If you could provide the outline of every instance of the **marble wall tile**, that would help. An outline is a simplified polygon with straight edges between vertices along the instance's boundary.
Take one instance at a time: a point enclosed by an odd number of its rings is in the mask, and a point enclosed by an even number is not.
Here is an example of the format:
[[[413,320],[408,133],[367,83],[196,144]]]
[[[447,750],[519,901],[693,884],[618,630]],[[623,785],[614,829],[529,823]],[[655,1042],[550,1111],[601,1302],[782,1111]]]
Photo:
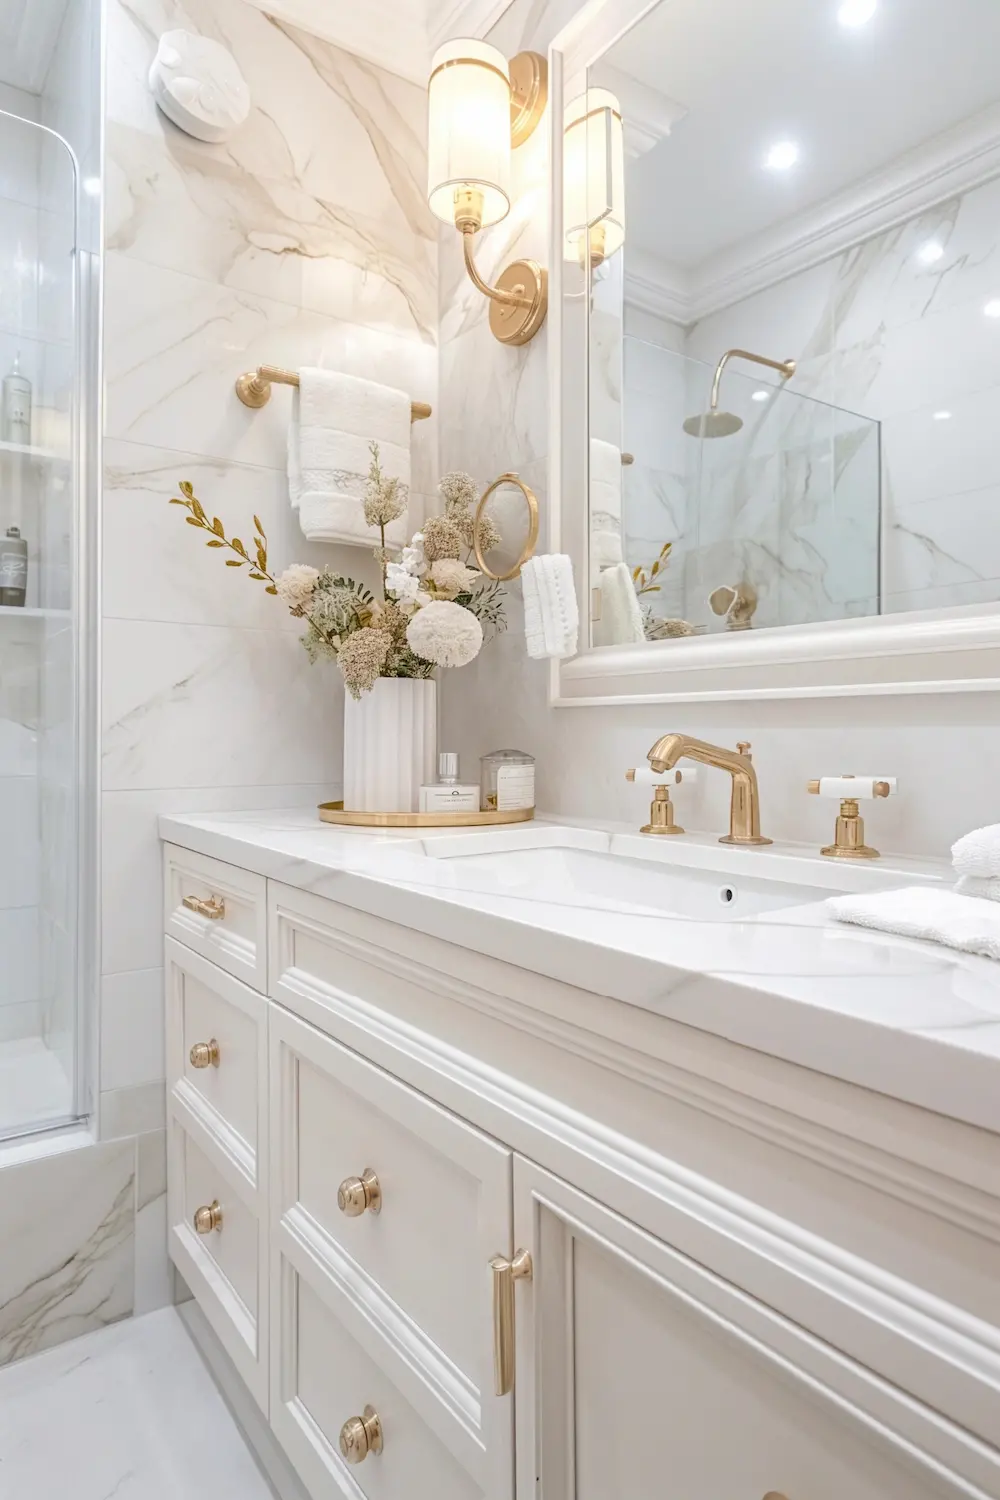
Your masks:
[[[0,1259],[0,1365],[20,1358],[130,1315],[133,1305],[133,1250],[135,1151],[132,1141],[74,1150],[0,1170],[0,1220],[3,1224],[3,1255]]]
[[[171,1304],[173,1300],[171,1269],[167,1251],[167,1199],[166,1130],[160,1130],[141,1135],[137,1139],[136,1243],[135,1248],[135,1311],[137,1316]]]
[[[0,909],[0,973],[3,977],[3,1004],[18,1005],[38,1001],[40,985],[39,964],[38,916],[37,905]]]
[[[37,781],[33,776],[0,776],[0,826],[3,830],[4,855],[0,860],[0,909],[19,906],[36,906],[38,899],[40,838]]]
[[[100,1091],[123,1089],[161,1080],[165,1077],[164,1054],[164,998],[163,969],[157,968],[103,975],[100,1005]]]
[[[165,1083],[161,1080],[125,1088],[102,1090],[99,1095],[98,1126],[102,1141],[131,1137],[161,1130],[165,1127]]]

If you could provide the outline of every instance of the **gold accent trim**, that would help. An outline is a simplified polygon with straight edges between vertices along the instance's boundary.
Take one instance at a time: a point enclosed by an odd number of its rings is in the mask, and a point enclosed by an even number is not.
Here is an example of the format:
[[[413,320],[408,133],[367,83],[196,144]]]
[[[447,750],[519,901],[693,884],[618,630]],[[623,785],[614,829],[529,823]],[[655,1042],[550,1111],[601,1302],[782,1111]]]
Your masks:
[[[449,828],[469,826],[493,826],[531,821],[535,814],[534,808],[529,808],[499,811],[459,811],[447,813],[367,812],[345,811],[341,802],[320,803],[318,808],[320,820],[330,824],[342,826],[393,828]]]
[[[508,581],[519,575],[523,564],[534,555],[539,531],[539,513],[537,499],[533,491],[513,472],[506,472],[495,479],[481,496],[475,513],[473,529],[473,545],[478,566],[486,576],[496,581]],[[481,547],[479,527],[483,511],[489,499],[502,484],[512,484],[520,489],[527,505],[529,520],[528,535],[518,561],[507,573],[497,573],[488,567]]]
[[[206,1235],[216,1231],[221,1231],[223,1220],[223,1214],[220,1202],[216,1199],[209,1205],[198,1207],[193,1216],[193,1225],[198,1235]]]
[[[340,1451],[347,1463],[354,1465],[363,1462],[369,1454],[378,1455],[383,1451],[383,1436],[380,1418],[372,1405],[365,1405],[362,1417],[350,1417],[342,1427],[339,1438]]]
[[[650,806],[650,822],[640,828],[640,833],[663,836],[684,834],[685,830],[674,822],[674,811],[667,785],[662,785],[654,787],[654,796]]]
[[[519,1279],[531,1281],[533,1272],[532,1259],[529,1251],[521,1250],[510,1260],[498,1256],[491,1259],[494,1353],[494,1372],[495,1394],[502,1397],[513,1389],[515,1377],[515,1315],[514,1282]]]
[[[202,916],[208,920],[215,921],[225,919],[225,899],[212,896],[205,899],[190,895],[182,898],[182,906],[191,911]]]
[[[216,1068],[220,1067],[221,1055],[218,1041],[213,1037],[208,1043],[200,1042],[193,1045],[190,1050],[189,1059],[192,1067],[199,1070],[207,1068],[211,1066]]]
[[[512,147],[516,149],[529,138],[543,117],[548,98],[548,72],[547,59],[540,53],[526,50],[518,53],[509,61],[511,100],[510,110]]]
[[[348,1217],[357,1217],[368,1211],[377,1216],[380,1212],[382,1204],[381,1189],[377,1175],[371,1167],[365,1167],[360,1177],[349,1177],[340,1184],[337,1197],[339,1210]]]
[[[623,466],[631,466],[635,461],[634,455],[629,452],[622,452],[621,457],[621,462]]]
[[[477,67],[490,72],[501,78],[505,85],[511,88],[511,80],[499,67],[483,59],[468,57],[462,57],[448,60],[438,65],[430,74],[427,86],[429,90],[431,84],[440,73],[455,67],[464,66]]]
[[[253,370],[240,375],[235,384],[236,393],[243,404],[253,409],[258,409],[266,405],[270,398],[272,383],[298,387],[300,382],[298,373],[274,366],[262,365]],[[411,402],[411,423],[429,418],[433,409],[429,403]]]

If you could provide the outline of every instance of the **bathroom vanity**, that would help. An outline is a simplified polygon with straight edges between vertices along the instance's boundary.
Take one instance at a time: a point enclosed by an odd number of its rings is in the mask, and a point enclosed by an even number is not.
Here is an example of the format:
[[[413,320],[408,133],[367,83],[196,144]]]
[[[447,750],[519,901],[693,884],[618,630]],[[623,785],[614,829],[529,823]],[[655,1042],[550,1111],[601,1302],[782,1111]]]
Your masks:
[[[851,868],[792,847],[724,851],[711,839],[658,840],[544,823],[510,831],[391,837],[323,827],[306,813],[164,817],[170,1255],[310,1496],[408,1500],[674,1496],[886,1500],[997,1496],[1000,1483],[1000,975],[989,962],[834,926],[818,903],[832,892],[944,878],[938,866]]]

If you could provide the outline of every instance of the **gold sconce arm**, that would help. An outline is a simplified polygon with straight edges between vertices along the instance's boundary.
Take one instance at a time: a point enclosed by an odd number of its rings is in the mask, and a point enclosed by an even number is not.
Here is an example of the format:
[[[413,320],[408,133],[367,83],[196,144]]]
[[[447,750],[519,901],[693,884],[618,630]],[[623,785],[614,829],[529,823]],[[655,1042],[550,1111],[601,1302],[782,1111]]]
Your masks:
[[[470,279],[478,291],[490,300],[490,327],[495,337],[502,343],[515,346],[528,343],[541,326],[547,313],[547,270],[532,260],[516,260],[502,271],[496,286],[492,286],[483,279],[475,264],[473,249],[474,226],[459,225],[462,233],[465,265]]]

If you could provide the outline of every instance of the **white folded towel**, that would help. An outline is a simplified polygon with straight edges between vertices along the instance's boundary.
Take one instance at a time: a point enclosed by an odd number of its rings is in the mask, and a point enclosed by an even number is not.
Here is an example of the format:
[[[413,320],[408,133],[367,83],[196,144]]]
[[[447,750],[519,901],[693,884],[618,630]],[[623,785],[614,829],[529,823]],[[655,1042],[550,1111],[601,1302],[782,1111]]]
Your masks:
[[[643,619],[629,567],[623,562],[604,570],[600,575],[601,609],[600,619],[595,625],[595,644],[602,645],[625,644],[642,642],[645,638]]]
[[[956,873],[961,876],[973,876],[983,878],[1000,877],[1000,823],[973,831],[959,839],[952,847],[952,861]]]
[[[377,441],[383,476],[398,479],[407,499],[410,485],[410,400],[406,393],[335,371],[305,368],[299,371],[299,386],[293,393],[288,446],[289,495],[305,536],[312,540],[370,546],[377,544],[379,534],[366,524],[363,512],[364,490],[371,461],[370,444]],[[387,544],[399,547],[409,539],[406,512],[386,529]]]
[[[591,534],[591,575],[596,585],[597,575],[606,568],[615,566],[623,562],[622,537],[619,529],[614,529],[610,527],[593,527]]]
[[[579,612],[570,557],[561,554],[537,555],[523,564],[520,576],[523,590],[524,624],[528,656],[536,659],[569,657],[576,653],[578,644]]]
[[[956,950],[1000,960],[1000,908],[987,901],[927,885],[871,894],[834,897],[825,903],[837,920],[909,938],[924,939]]]
[[[961,876],[957,882],[955,888],[956,893],[975,898],[1000,902],[1000,877]]]
[[[615,524],[614,529],[620,530],[622,514],[622,492],[623,486],[621,452],[618,446],[597,438],[591,438],[589,451],[590,455],[589,483],[590,489],[590,510],[592,526],[597,521],[598,527],[604,525],[604,517]]]

